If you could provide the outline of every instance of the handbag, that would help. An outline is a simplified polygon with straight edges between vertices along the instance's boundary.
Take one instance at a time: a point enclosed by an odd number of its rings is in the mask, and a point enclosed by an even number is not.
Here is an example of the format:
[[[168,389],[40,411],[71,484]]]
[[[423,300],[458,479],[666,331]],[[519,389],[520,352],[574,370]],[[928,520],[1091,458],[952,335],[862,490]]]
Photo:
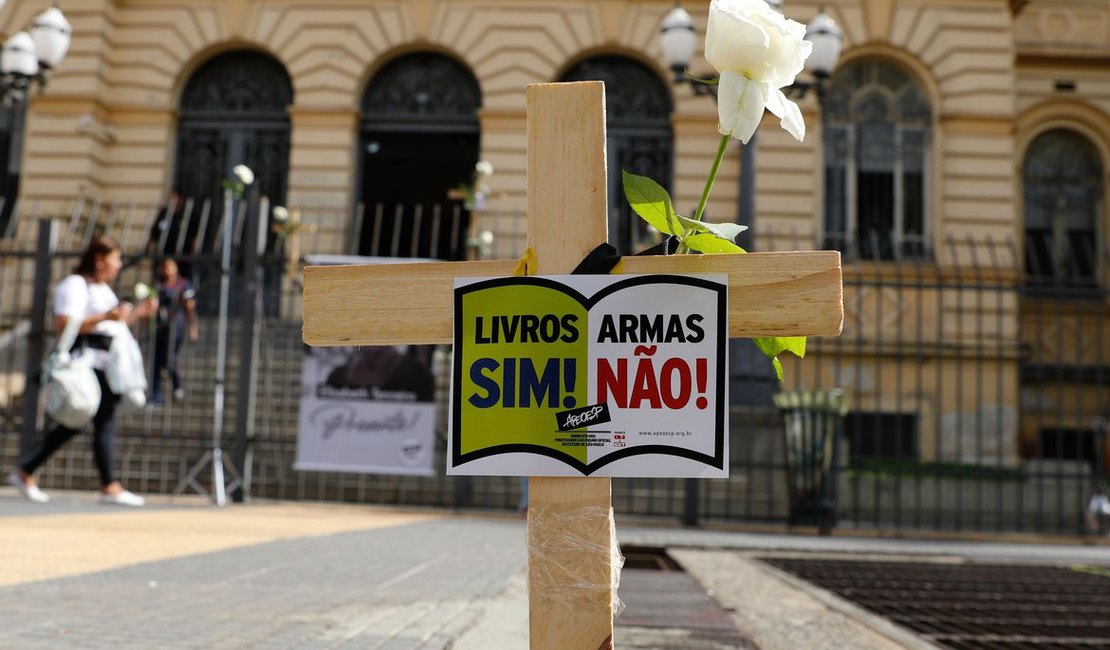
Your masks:
[[[70,429],[79,429],[89,423],[99,408],[101,397],[100,384],[91,366],[90,355],[73,356],[70,352],[83,319],[71,317],[67,321],[54,349],[44,365],[42,374],[45,411],[53,420]]]

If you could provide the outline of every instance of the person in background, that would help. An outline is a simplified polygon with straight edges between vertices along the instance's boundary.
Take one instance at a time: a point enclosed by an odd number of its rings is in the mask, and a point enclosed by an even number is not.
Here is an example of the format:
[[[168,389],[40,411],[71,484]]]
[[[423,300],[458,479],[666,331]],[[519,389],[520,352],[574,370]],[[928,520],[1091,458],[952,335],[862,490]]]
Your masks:
[[[151,316],[157,309],[157,300],[153,297],[134,305],[119,301],[111,286],[123,265],[118,242],[108,237],[100,236],[93,238],[73,273],[62,280],[55,289],[53,309],[55,330],[60,333],[70,318],[81,318],[81,325],[74,349],[91,356],[91,365],[99,382],[102,396],[99,407],[92,421],[92,443],[94,458],[101,482],[100,503],[141,507],[145,502],[143,498],[125,489],[114,475],[114,442],[116,427],[116,407],[120,397],[110,391],[105,370],[112,338],[127,330],[132,323]],[[57,425],[46,433],[40,446],[21,459],[7,480],[29,500],[41,503],[49,502],[49,497],[38,488],[33,475],[60,447],[81,431]]]
[[[165,205],[160,209],[151,226],[146,246],[146,253],[151,254],[160,254],[176,250],[177,240],[181,235],[180,231],[184,199],[177,189],[173,188],[170,192]]]
[[[180,275],[175,259],[164,259],[159,268],[160,283],[157,290],[158,312],[154,358],[154,372],[152,386],[152,405],[164,404],[162,372],[169,370],[174,400],[179,401],[184,400],[185,388],[179,365],[180,352],[186,335],[191,342],[197,341],[199,333],[195,305],[196,293],[191,282]]]

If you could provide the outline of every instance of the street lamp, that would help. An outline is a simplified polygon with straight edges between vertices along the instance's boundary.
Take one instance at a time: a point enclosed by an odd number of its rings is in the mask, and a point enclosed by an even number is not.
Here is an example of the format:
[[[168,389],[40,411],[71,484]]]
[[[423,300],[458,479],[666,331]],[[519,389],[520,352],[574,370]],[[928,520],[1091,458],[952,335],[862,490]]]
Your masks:
[[[694,54],[697,44],[697,38],[696,27],[688,12],[676,3],[675,7],[665,17],[661,26],[661,44],[664,58],[674,73],[674,84],[680,84],[690,81],[686,73],[687,67]],[[713,88],[704,84],[693,84],[694,94],[704,94],[712,91],[705,88]]]
[[[823,100],[828,81],[840,57],[843,39],[841,30],[834,20],[825,13],[823,8],[819,8],[818,14],[807,24],[804,38],[813,44],[812,51],[805,63],[805,68],[812,76],[813,80],[807,82],[797,81],[784,92],[791,98],[802,99],[811,88],[816,92],[819,102]]]
[[[811,88],[817,93],[819,101],[823,100],[828,81],[838,61],[842,46],[842,32],[831,17],[820,7],[817,15],[807,24],[805,38],[814,45],[804,67],[812,75],[812,81],[797,81],[782,91],[791,99],[802,99]],[[716,95],[716,75],[708,75],[702,79],[690,76],[687,69],[697,46],[697,29],[688,12],[677,3],[665,17],[661,26],[661,44],[664,58],[674,73],[674,84],[690,83],[695,95]],[[748,234],[754,225],[754,157],[756,138],[754,134],[747,145],[741,145],[740,195],[737,219],[738,224],[749,226]],[[776,11],[782,12],[782,0],[765,0]],[[746,249],[752,241],[745,239]]]
[[[812,52],[804,67],[813,77],[813,81],[797,81],[783,91],[792,97],[801,98],[811,89],[823,94],[825,84],[833,71],[839,58],[842,46],[842,32],[835,22],[821,7],[815,17],[807,24],[804,38],[813,44]],[[686,74],[697,45],[696,27],[688,12],[677,3],[661,24],[661,44],[664,58],[674,73],[675,84],[691,83],[695,95],[715,94],[715,86],[711,83],[699,83],[699,79]],[[782,12],[782,0],[765,0],[776,11]],[[708,75],[702,80],[712,82],[718,75]]]
[[[50,73],[64,58],[70,46],[72,35],[71,26],[56,4],[36,17],[28,30],[18,32],[5,41],[0,52],[0,105],[6,108],[22,105],[26,101],[27,93],[33,83],[37,84],[40,94],[46,86]]]
[[[674,84],[690,83],[695,95],[711,95],[716,98],[716,74],[702,80],[688,75],[687,69],[697,46],[697,29],[689,14],[676,2],[661,24],[661,44],[664,58],[674,73]],[[804,67],[813,76],[813,81],[797,81],[782,91],[790,97],[800,99],[811,89],[816,90],[819,101],[823,99],[828,80],[839,58],[842,41],[841,31],[823,9],[819,8],[818,14],[807,25],[805,39],[813,42],[813,49]],[[740,145],[741,158],[739,180],[739,195],[736,223],[750,227],[738,237],[737,243],[747,250],[753,250],[755,218],[755,155],[757,135],[753,134],[748,143]],[[750,341],[731,340],[730,345],[730,357],[735,367],[757,368],[756,359],[763,359],[762,355]],[[684,523],[692,526],[697,522],[700,490],[696,478],[686,481],[686,512]],[[751,390],[753,403],[764,401],[769,405],[773,391],[773,377],[768,380],[753,372],[752,377],[759,388],[768,387],[765,397],[759,397],[760,390]],[[771,8],[781,13],[783,0],[765,0]],[[742,391],[732,390],[734,398]]]

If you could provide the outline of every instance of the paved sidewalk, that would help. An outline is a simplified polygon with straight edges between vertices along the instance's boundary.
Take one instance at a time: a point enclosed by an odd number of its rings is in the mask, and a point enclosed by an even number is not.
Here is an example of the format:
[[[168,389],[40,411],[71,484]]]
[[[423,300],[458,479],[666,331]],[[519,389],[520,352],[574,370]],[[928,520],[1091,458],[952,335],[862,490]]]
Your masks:
[[[156,496],[148,508],[129,510],[100,506],[90,494],[57,492],[49,505],[35,505],[16,498],[14,491],[0,496],[0,648],[356,648],[461,650],[526,648],[528,644],[525,532],[522,520],[494,515],[461,516],[446,511],[297,503],[261,503],[217,509],[193,497],[172,504]],[[665,546],[762,650],[865,648],[879,650],[924,646],[874,628],[767,570],[751,556],[756,551],[952,556],[1015,561],[1110,562],[1108,547],[939,542],[770,535],[618,525],[621,544]],[[721,645],[695,645],[689,628],[630,628],[618,618],[617,648],[681,647],[717,648]],[[627,602],[639,594],[625,592]]]
[[[512,520],[474,520],[435,513],[404,512],[378,508],[303,504],[270,504],[217,508],[181,505],[138,510],[109,509],[82,497],[60,494],[31,516],[11,516],[27,509],[0,496],[0,585],[0,648],[446,648],[482,618],[485,603],[504,593],[507,582],[524,568],[523,522]]]
[[[214,509],[196,498],[171,506],[164,500],[149,507],[131,510],[97,504],[91,497],[57,494],[51,503],[44,505],[0,499],[0,559],[0,586],[79,575],[132,565],[267,543],[290,538],[325,535],[403,525],[442,517],[442,515],[376,511],[347,506],[318,507],[286,504],[274,504],[245,508]]]

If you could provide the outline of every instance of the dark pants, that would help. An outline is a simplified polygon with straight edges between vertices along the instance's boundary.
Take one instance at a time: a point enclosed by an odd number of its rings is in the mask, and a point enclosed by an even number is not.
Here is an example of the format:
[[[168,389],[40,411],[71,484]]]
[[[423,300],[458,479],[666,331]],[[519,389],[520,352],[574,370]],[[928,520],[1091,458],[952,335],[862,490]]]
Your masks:
[[[172,327],[174,328],[159,328],[156,334],[156,339],[153,363],[152,399],[159,401],[163,398],[162,387],[162,376],[163,370],[169,369],[173,389],[183,388],[183,380],[179,367],[178,361],[184,340],[184,327]],[[172,329],[172,346],[171,343],[171,330]]]
[[[114,440],[116,429],[116,406],[120,397],[110,392],[104,372],[96,369],[95,374],[99,382],[102,396],[98,410],[92,419],[93,431],[92,444],[95,462],[100,476],[102,486],[106,486],[116,481],[113,470],[114,460]],[[65,443],[81,431],[58,425],[45,434],[41,447],[26,460],[19,463],[19,467],[28,474],[32,474],[43,464]]]

